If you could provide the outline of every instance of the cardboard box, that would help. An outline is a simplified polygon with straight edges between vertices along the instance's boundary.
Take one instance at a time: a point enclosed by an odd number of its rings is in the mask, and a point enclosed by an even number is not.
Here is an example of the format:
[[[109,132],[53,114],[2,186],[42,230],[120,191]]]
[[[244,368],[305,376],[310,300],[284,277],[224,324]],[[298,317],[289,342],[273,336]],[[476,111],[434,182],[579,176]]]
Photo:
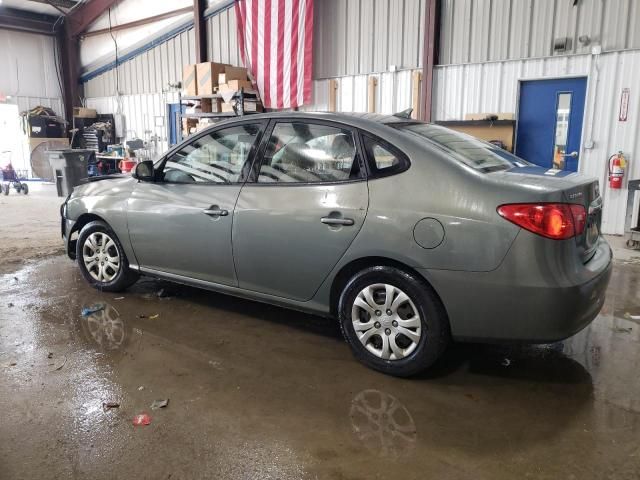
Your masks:
[[[243,67],[226,66],[225,71],[225,81],[219,83],[226,83],[231,81],[236,80],[246,81],[248,78],[247,69]]]
[[[183,118],[182,121],[182,130],[183,136],[187,136],[194,132],[197,127],[198,123],[198,119],[187,118]]]
[[[74,107],[73,110],[73,116],[76,118],[97,118],[97,110],[93,109],[78,107]]]
[[[202,113],[217,113],[221,111],[222,99],[201,99],[201,109]]]
[[[240,80],[231,80],[226,83],[219,86],[219,90],[238,91],[243,88],[246,90],[251,90],[253,87],[251,82],[247,80],[242,81]]]
[[[196,71],[198,95],[209,95],[214,93],[215,89],[218,85],[218,75],[224,72],[224,70],[227,65],[213,62],[207,62],[203,63],[196,64]]]
[[[245,112],[263,112],[264,108],[262,102],[258,101],[245,100],[243,106]]]
[[[234,112],[233,105],[232,103],[227,102],[223,102],[221,105],[221,112]]]
[[[205,119],[200,119],[196,127],[196,131],[199,132],[210,127],[211,126],[215,124],[211,119]]]
[[[186,95],[190,96],[194,96],[198,95],[198,87],[197,80],[196,65],[186,65],[183,70],[183,76],[182,85]]]

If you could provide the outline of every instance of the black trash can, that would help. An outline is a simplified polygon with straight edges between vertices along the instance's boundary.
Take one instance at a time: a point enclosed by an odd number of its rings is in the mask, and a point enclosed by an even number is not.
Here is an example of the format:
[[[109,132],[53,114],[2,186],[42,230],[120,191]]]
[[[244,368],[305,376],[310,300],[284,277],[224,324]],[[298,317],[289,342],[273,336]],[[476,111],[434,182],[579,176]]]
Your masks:
[[[53,171],[58,197],[66,197],[71,193],[74,187],[87,182],[88,174],[88,166],[96,152],[89,150],[72,150],[48,150],[49,162]]]

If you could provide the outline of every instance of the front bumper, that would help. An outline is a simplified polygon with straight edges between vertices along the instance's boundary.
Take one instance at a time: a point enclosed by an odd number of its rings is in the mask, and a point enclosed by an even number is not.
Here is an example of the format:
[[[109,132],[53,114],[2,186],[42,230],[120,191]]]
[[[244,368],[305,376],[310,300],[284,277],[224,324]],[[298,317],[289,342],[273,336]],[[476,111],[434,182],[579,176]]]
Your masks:
[[[69,258],[74,259],[76,258],[76,240],[71,240],[71,233],[73,232],[73,228],[76,222],[67,218],[66,217],[66,202],[61,205],[60,211],[61,217],[61,234],[64,244],[65,248],[65,252]]]
[[[516,261],[506,262],[493,272],[461,272],[425,270],[420,272],[429,280],[440,296],[448,313],[453,337],[458,340],[473,341],[518,341],[530,343],[550,343],[564,339],[583,329],[595,319],[604,304],[606,291],[612,271],[612,251],[602,237],[593,257],[587,264],[564,268],[560,277],[558,269],[550,273],[549,268],[540,268],[538,272],[530,272]]]

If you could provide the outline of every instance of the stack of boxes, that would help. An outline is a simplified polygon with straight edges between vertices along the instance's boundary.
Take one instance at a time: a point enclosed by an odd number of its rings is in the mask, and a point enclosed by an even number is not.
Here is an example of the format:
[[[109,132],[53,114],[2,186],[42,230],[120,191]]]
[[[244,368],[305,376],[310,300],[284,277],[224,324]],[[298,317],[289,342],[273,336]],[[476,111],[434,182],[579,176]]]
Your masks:
[[[210,113],[233,112],[235,100],[231,98],[235,93],[242,90],[246,93],[250,93],[252,98],[245,98],[243,106],[245,112],[260,112],[264,110],[258,94],[254,89],[251,81],[249,81],[246,68],[239,67],[213,62],[207,62],[186,66],[183,71],[183,92],[186,97],[202,97],[194,101],[194,105],[187,109],[187,113]],[[183,118],[183,135],[187,136],[209,126],[213,119],[203,118],[188,118]]]

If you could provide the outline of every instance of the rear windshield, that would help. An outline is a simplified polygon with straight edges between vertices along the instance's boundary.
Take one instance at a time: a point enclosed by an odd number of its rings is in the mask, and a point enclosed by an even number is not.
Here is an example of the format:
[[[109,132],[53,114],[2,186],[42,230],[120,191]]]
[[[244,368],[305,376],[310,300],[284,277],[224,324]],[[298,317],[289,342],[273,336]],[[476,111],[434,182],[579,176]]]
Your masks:
[[[483,141],[469,135],[436,125],[423,123],[397,125],[397,129],[411,134],[434,144],[449,153],[453,159],[484,173],[520,167],[530,166],[530,163],[488,142]]]

